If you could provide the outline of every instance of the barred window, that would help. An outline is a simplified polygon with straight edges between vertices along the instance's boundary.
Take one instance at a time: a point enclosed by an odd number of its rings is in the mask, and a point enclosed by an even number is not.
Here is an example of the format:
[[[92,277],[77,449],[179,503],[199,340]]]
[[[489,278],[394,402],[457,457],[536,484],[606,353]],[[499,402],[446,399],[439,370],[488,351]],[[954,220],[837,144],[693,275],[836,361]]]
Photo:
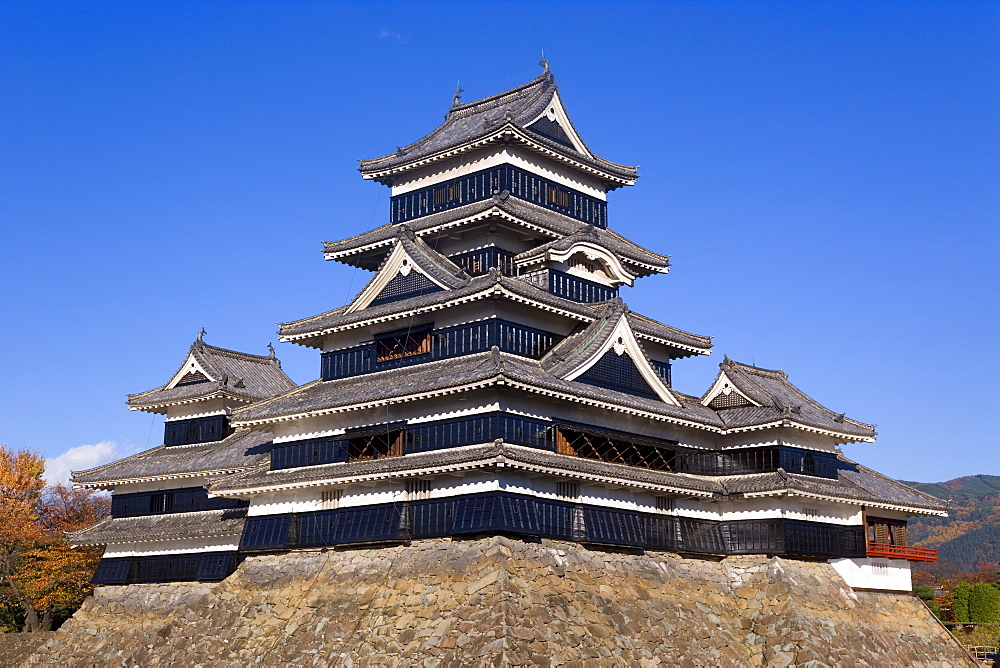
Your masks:
[[[664,511],[671,511],[675,510],[675,499],[671,497],[657,496],[655,499],[655,506],[657,510]]]
[[[431,497],[432,481],[428,480],[409,480],[405,481],[405,493],[409,501],[428,499]]]
[[[432,343],[430,330],[420,332],[408,333],[384,337],[376,339],[376,362],[383,362],[401,359],[408,357],[430,353]]]
[[[580,485],[576,482],[557,482],[556,487],[556,495],[564,499],[571,500],[578,500],[580,493]]]
[[[321,508],[324,510],[338,509],[343,495],[343,489],[337,489],[333,490],[326,490],[321,492]]]

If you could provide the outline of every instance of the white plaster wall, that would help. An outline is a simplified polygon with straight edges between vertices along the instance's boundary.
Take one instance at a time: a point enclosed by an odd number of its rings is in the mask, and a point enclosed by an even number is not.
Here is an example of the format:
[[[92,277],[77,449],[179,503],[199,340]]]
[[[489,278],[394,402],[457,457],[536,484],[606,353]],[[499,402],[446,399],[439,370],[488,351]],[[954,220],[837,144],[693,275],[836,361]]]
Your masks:
[[[206,417],[214,415],[227,414],[227,399],[218,398],[209,400],[167,407],[166,421],[170,421],[200,417]],[[231,401],[228,401],[228,405],[246,405],[239,403],[235,404]]]
[[[481,150],[469,152],[455,158],[404,174],[398,176],[392,188],[391,195],[395,196],[423,188],[431,185],[502,164],[510,164],[581,192],[601,200],[606,200],[605,189],[597,179],[591,179],[583,175],[577,170],[533,153],[516,146],[491,145]]]
[[[828,560],[851,588],[890,590],[905,591],[909,592],[912,588],[909,561],[900,559],[865,558],[855,559],[843,559]]]
[[[205,476],[192,476],[192,477],[123,484],[116,484],[114,488],[114,494],[122,494],[168,490],[182,488],[201,487],[207,484],[209,478]],[[171,450],[175,447],[183,447],[181,446],[171,446]]]
[[[719,439],[719,449],[738,449],[774,445],[783,445],[825,452],[834,452],[838,441],[834,438],[793,428],[771,428],[764,430],[725,435]]]
[[[718,502],[723,520],[742,520],[776,518],[783,518],[843,525],[860,525],[862,521],[862,514],[860,506],[808,500],[796,497],[786,498],[763,497],[748,499]]]
[[[108,545],[103,557],[147,556],[169,554],[194,554],[213,551],[234,551],[238,549],[239,536],[227,536],[229,537],[201,538],[190,538],[174,540],[124,543]]]

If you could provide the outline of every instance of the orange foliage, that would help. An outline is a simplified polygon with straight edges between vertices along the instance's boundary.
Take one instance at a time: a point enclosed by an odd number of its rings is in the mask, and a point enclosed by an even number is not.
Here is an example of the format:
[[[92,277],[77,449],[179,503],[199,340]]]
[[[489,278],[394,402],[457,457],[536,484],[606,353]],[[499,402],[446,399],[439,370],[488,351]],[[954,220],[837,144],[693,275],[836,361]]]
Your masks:
[[[74,610],[92,590],[89,582],[101,553],[101,548],[71,548],[63,534],[92,524],[108,515],[109,500],[88,490],[74,490],[60,484],[46,489],[43,482],[44,460],[36,454],[25,451],[15,452],[0,445],[0,603],[22,608],[26,615],[25,630],[41,630],[50,627],[56,615]]]

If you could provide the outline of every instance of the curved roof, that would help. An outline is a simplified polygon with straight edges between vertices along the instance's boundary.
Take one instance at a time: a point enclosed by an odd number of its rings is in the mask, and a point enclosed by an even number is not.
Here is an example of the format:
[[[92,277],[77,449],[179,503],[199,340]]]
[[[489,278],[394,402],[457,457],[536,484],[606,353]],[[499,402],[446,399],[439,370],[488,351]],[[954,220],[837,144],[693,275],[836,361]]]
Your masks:
[[[272,355],[259,356],[211,346],[203,342],[200,335],[190,348],[188,355],[169,381],[159,387],[140,393],[127,395],[127,404],[131,409],[163,412],[164,406],[188,403],[218,397],[226,397],[247,402],[251,402],[285,392],[294,387],[295,383],[281,370],[280,361]],[[178,382],[178,375],[193,361],[204,377],[193,383]]]
[[[608,180],[611,188],[632,183],[638,176],[636,168],[618,164],[596,156],[581,141],[580,150],[565,135],[565,131],[556,123],[543,123],[546,119],[540,118],[558,94],[558,88],[547,66],[542,74],[531,81],[503,92],[472,102],[454,104],[447,113],[443,123],[427,135],[382,157],[360,161],[359,170],[368,178],[384,181],[392,175],[450,156],[458,149],[495,140],[519,140],[555,158],[570,162]],[[580,137],[567,117],[571,132]]]
[[[747,402],[742,405],[716,409],[720,418],[731,430],[745,430],[783,423],[812,429],[852,441],[874,441],[876,434],[875,425],[860,422],[836,413],[817,402],[789,382],[787,373],[780,370],[769,370],[739,363],[727,358],[720,365],[720,371],[713,386],[717,386],[723,376],[729,380],[738,392],[758,405],[753,405]],[[711,390],[702,396],[704,404],[709,397]]]
[[[226,510],[215,510],[120,518],[107,518],[95,524],[80,530],[66,533],[71,545],[104,545],[125,542],[129,543],[201,537],[205,538],[220,537],[238,537],[242,532],[247,512],[245,508]]]

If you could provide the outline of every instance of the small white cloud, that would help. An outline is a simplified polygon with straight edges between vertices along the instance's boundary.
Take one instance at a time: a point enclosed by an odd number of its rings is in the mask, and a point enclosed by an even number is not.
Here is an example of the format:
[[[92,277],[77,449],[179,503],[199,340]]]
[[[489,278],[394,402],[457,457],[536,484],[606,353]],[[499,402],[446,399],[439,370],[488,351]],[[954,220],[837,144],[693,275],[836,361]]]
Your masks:
[[[393,31],[388,30],[387,28],[383,27],[376,36],[381,39],[391,38],[401,42],[403,41],[400,33]]]
[[[60,455],[46,460],[45,467],[45,480],[50,485],[61,483],[68,484],[72,471],[81,471],[97,466],[115,459],[118,455],[118,445],[112,441],[103,441],[92,445],[83,445],[72,447]]]

